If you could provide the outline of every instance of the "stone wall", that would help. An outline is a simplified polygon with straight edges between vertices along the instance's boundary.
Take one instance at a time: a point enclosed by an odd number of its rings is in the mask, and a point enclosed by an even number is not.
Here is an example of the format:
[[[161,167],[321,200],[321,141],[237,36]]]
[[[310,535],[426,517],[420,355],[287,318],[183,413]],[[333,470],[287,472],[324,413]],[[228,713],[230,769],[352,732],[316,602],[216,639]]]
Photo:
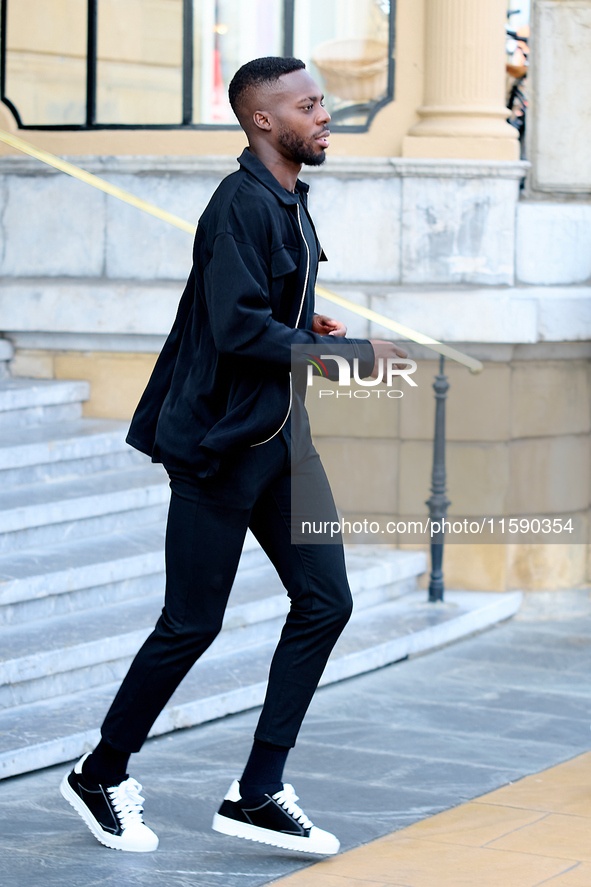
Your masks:
[[[522,283],[547,285],[584,283],[591,278],[591,156],[588,147],[591,137],[591,117],[588,112],[591,92],[591,53],[589,49],[589,30],[591,26],[591,0],[536,0],[533,4],[531,62],[527,82],[529,101],[527,112],[526,149],[532,166],[527,178],[524,198],[518,208],[516,246],[516,276]]]
[[[591,23],[591,0],[535,0],[532,27],[533,36],[532,51],[531,100],[528,109],[529,130],[528,141],[528,155],[533,163],[532,186],[536,191],[569,194],[591,194],[591,154],[588,149],[591,138],[591,116],[589,112],[589,97],[591,93],[591,56],[589,38]]]
[[[489,286],[519,283],[541,285],[586,283],[591,277],[591,209],[588,203],[519,199],[518,183],[528,167],[524,163],[394,158],[331,158],[323,169],[305,172],[312,185],[310,202],[322,243],[330,261],[321,267],[321,280],[340,282],[435,285],[470,284]],[[192,237],[28,158],[0,158],[0,275],[6,287],[16,279],[77,279],[110,286],[116,281],[143,281],[184,280],[190,263]],[[237,167],[232,157],[214,158],[85,158],[81,165],[125,189],[195,223],[221,177]]]
[[[516,237],[516,275],[522,283],[547,285],[558,284],[575,284],[587,282],[591,279],[591,203],[563,201],[543,201],[527,200],[518,205]]]
[[[326,280],[365,282],[440,284],[454,283],[507,284],[514,283],[515,221],[519,182],[528,166],[520,162],[386,158],[332,158],[319,170],[306,170],[303,177],[312,182],[310,203],[320,236],[330,260],[321,272]],[[4,246],[0,258],[0,278],[55,277],[145,281],[185,279],[190,262],[191,236],[29,158],[0,158],[0,214]],[[83,167],[195,224],[221,177],[237,168],[234,158],[75,158]]]

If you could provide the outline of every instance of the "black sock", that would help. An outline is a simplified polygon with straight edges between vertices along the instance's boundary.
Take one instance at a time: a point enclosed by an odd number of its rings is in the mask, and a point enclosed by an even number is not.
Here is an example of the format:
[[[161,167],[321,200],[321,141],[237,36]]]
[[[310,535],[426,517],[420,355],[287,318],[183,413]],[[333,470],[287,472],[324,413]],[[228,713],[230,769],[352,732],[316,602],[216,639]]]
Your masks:
[[[284,766],[289,752],[289,748],[255,740],[243,774],[240,780],[240,790],[243,801],[259,798],[265,794],[274,794],[283,788],[282,778]]]
[[[105,740],[101,739],[97,747],[85,761],[82,767],[82,775],[91,782],[109,786],[117,785],[125,779],[130,753],[119,751],[108,744]]]

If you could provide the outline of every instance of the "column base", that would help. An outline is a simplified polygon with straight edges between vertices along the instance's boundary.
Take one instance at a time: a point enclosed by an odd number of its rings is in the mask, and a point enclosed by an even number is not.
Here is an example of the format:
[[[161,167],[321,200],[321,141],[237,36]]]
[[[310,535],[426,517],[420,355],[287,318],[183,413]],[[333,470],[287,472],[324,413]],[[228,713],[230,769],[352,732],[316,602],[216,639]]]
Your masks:
[[[402,151],[402,157],[423,158],[448,158],[515,161],[520,159],[520,148],[518,140],[514,138],[458,137],[442,137],[412,136],[408,135],[403,138]]]

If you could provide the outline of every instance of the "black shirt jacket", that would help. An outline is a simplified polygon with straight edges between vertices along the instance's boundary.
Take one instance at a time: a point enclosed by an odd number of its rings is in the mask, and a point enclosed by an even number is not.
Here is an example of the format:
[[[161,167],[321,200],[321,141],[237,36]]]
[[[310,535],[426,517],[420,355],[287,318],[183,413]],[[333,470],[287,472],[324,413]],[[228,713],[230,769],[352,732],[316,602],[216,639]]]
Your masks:
[[[295,194],[285,190],[256,156],[246,148],[239,159],[240,169],[222,180],[200,219],[194,243],[192,268],[173,326],[131,422],[127,443],[169,467],[190,469],[200,477],[215,474],[224,455],[264,442],[278,433],[288,419],[294,395],[291,378],[292,344],[322,349],[322,353],[337,353],[340,347],[359,358],[361,376],[370,375],[374,361],[373,349],[367,340],[322,336],[311,331],[319,243],[309,244],[304,236],[300,212],[306,212],[308,185],[298,180]],[[309,230],[316,237],[311,219]]]

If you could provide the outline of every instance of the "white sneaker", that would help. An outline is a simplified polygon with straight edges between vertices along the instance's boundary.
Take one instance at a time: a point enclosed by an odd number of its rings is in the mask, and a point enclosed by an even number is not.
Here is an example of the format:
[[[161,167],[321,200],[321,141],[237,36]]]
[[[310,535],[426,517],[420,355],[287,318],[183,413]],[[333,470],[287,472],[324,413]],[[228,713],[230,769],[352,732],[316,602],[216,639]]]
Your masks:
[[[241,799],[239,781],[234,780],[218,812],[214,816],[212,825],[213,829],[224,834],[273,845],[281,848],[325,855],[331,855],[337,853],[340,847],[339,841],[333,834],[316,827],[296,803],[298,798],[292,785],[284,784],[282,790],[271,796],[267,794],[247,804]]]
[[[148,852],[156,850],[158,846],[158,836],[144,824],[141,792],[142,786],[135,780],[128,777],[117,785],[111,786],[91,783],[82,776],[82,766],[88,755],[84,755],[75,766],[71,773],[63,778],[60,787],[61,794],[77,811],[95,836],[101,843],[109,848],[135,852]]]

